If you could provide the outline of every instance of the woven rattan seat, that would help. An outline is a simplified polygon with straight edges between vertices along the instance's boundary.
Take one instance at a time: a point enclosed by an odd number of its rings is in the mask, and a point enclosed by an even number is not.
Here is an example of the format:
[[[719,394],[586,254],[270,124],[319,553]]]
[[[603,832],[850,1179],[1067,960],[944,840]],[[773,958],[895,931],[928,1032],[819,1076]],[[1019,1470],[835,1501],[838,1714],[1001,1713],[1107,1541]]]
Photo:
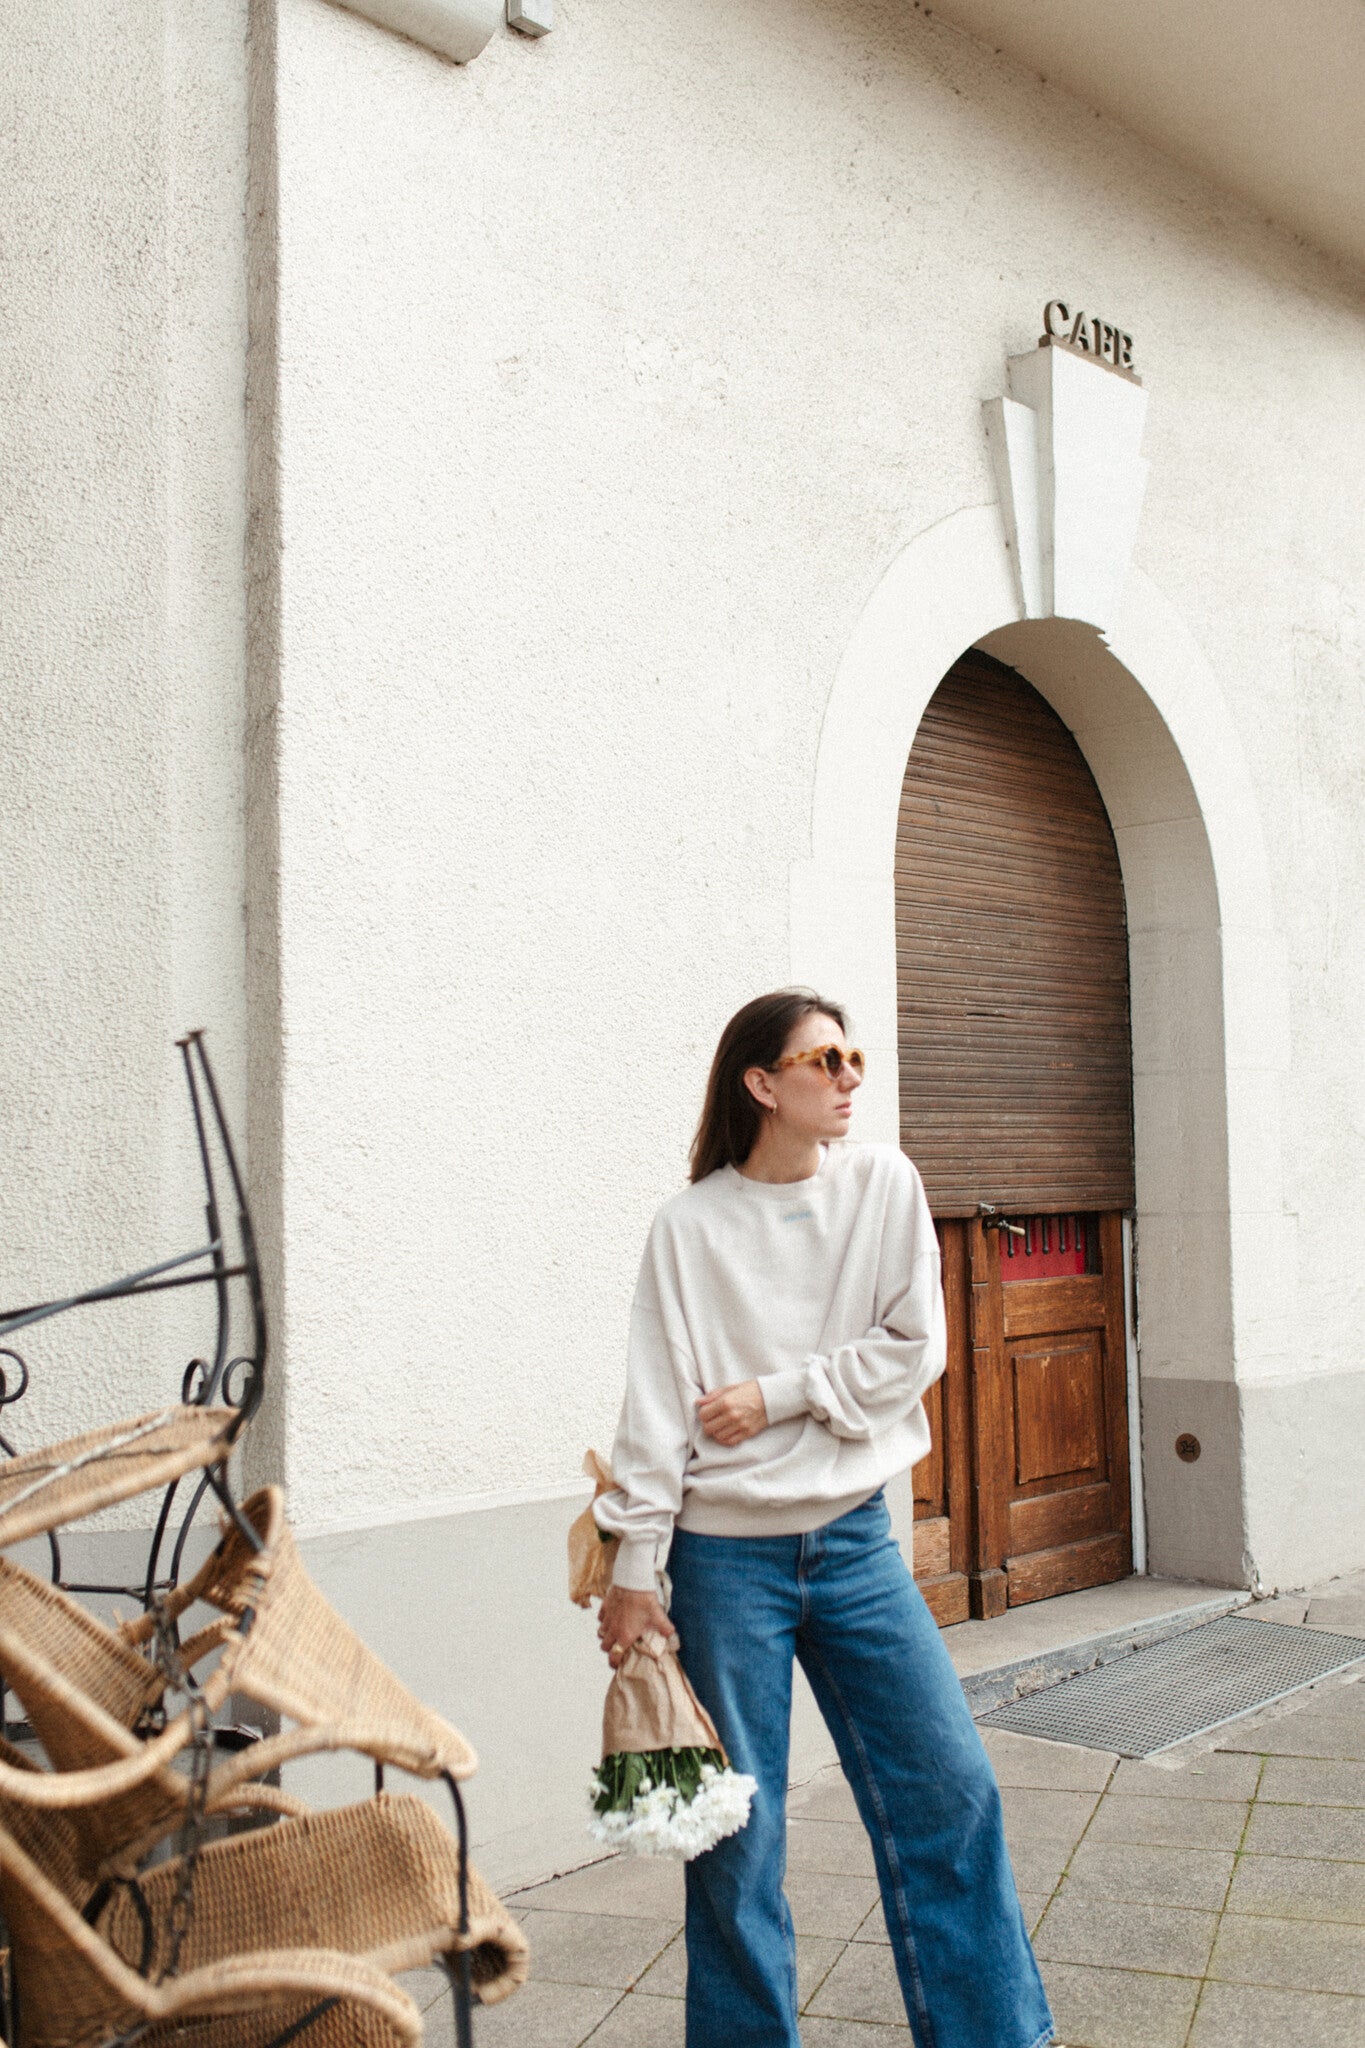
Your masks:
[[[220,1463],[227,1455],[242,1418],[232,1409],[176,1405],[149,1415],[112,1425],[0,1462],[0,1549],[77,1521],[103,1508],[166,1485],[191,1470]]]
[[[85,2048],[142,2023],[152,2027],[142,2038],[149,2048],[189,2040],[213,2048],[260,2048],[323,1999],[343,2002],[309,2031],[313,2048],[415,2048],[421,2039],[421,2017],[412,2001],[386,1974],[355,1958],[311,1950],[231,1954],[156,1987],[123,1964],[9,1841],[0,1836],[0,1885],[13,1940],[12,1961],[23,2004],[20,2048]],[[185,2033],[186,2022],[217,2020],[217,2025]]]
[[[231,1527],[200,1571],[166,1601],[166,1614],[177,1619],[198,1601],[217,1609],[235,1625],[224,1641],[221,1660],[203,1690],[213,1710],[233,1691],[300,1725],[293,1731],[265,1742],[238,1761],[248,1769],[273,1768],[288,1757],[324,1747],[352,1749],[425,1778],[446,1772],[460,1781],[477,1769],[475,1752],[457,1729],[414,1697],[330,1606],[308,1577],[287,1523],[280,1488],[266,1487],[245,1502],[240,1513],[261,1537],[262,1549],[253,1554],[239,1530]],[[120,1631],[129,1646],[145,1645],[154,1637],[154,1618],[144,1615]]]
[[[0,1799],[0,1896],[11,1931],[23,2024],[21,2048],[67,2048],[104,2038],[130,2022],[214,2011],[214,2002],[198,1997],[230,1963],[233,1983],[251,1982],[254,2017],[271,2019],[258,2029],[217,2023],[212,2036],[220,2048],[267,2040],[322,1996],[342,1994],[345,1964],[358,1964],[371,1991],[393,1972],[427,1966],[439,1955],[468,1951],[476,1996],[495,2004],[526,1979],[528,1946],[516,1922],[473,1870],[468,1873],[468,1934],[460,1936],[459,1867],[456,1843],[428,1806],[415,1798],[381,1795],[363,1804],[294,1820],[202,1847],[194,1876],[194,1909],[179,1957],[181,2003],[161,2013],[137,1970],[145,1960],[153,1983],[168,1964],[171,1911],[180,1878],[179,1859],[158,1866],[139,1880],[146,1921],[127,1887],[115,1891],[90,1928],[81,1916],[90,1896],[79,1839],[81,1817]],[[402,2010],[350,1997],[338,2020],[309,2027],[309,2042],[386,2044],[408,2036],[397,2022]],[[299,1996],[299,1958],[307,1957],[320,1988]],[[22,1775],[24,1762],[5,1746],[4,1756]]]
[[[231,1944],[192,1970],[156,1986],[140,1976],[82,1916],[70,1899],[8,1830],[0,1826],[0,1895],[11,1943],[11,1964],[19,1995],[21,2030],[16,2048],[85,2048],[133,2027],[149,2026],[146,2043],[202,2042],[205,2048],[259,2048],[322,2000],[337,1998],[340,2003],[310,2031],[310,2048],[418,2048],[422,2023],[416,2007],[387,1974],[362,1958],[308,1946],[235,1952]],[[66,1816],[42,1815],[47,1827],[68,1820]]]
[[[507,1909],[471,1867],[468,1877],[469,1936],[460,1937],[458,1856],[454,1838],[430,1806],[413,1796],[382,1794],[358,1804],[283,1822],[204,1847],[195,1873],[195,1912],[181,1955],[181,1969],[192,1969],[221,1952],[271,1946],[324,1947],[362,1956],[389,1973],[424,1967],[441,1954],[468,1948],[474,1989],[485,2004],[496,2004],[526,1979],[527,1940]],[[132,1963],[140,1954],[141,1922],[127,1893],[119,1891],[101,1923],[108,1940]],[[139,1881],[155,1927],[164,1930],[179,1871],[178,1861],[158,1866]],[[152,1953],[153,1976],[165,1961],[164,1940]]]

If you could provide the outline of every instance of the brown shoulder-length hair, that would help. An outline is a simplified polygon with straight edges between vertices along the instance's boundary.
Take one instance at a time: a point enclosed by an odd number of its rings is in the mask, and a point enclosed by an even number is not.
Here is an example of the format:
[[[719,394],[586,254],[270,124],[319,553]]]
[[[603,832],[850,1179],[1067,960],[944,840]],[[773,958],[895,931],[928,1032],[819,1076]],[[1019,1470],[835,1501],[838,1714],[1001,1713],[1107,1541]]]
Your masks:
[[[826,1015],[846,1034],[847,1022],[843,1008],[805,987],[782,989],[750,1001],[731,1018],[723,1031],[712,1063],[701,1117],[691,1150],[690,1178],[694,1184],[726,1164],[743,1165],[756,1140],[764,1112],[744,1082],[744,1072],[753,1067],[772,1068],[782,1056],[794,1028],[809,1014]]]

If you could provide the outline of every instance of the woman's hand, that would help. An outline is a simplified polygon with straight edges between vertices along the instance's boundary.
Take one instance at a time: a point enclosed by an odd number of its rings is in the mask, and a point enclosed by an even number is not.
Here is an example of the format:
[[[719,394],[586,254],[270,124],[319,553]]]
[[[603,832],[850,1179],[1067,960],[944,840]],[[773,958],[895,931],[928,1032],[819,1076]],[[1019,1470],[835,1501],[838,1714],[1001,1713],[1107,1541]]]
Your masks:
[[[629,1648],[645,1634],[655,1630],[676,1648],[677,1640],[672,1623],[654,1593],[611,1586],[603,1600],[599,1613],[598,1630],[599,1643],[613,1667],[618,1666]]]
[[[705,1433],[724,1446],[734,1446],[754,1436],[768,1427],[768,1418],[759,1382],[752,1380],[704,1396],[697,1403],[698,1418]]]

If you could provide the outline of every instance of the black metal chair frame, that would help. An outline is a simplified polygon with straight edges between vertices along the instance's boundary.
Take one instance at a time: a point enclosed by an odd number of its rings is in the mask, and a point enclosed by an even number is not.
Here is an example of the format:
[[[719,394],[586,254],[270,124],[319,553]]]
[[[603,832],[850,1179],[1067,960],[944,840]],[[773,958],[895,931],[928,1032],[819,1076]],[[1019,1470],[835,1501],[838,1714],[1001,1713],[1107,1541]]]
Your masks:
[[[58,1531],[48,1531],[52,1583],[72,1595],[121,1595],[139,1600],[145,1610],[178,1586],[186,1544],[205,1495],[211,1491],[252,1551],[261,1549],[260,1538],[235,1501],[229,1481],[228,1459],[264,1398],[268,1344],[264,1298],[256,1239],[243,1177],[201,1030],[175,1041],[181,1055],[204,1184],[207,1243],[113,1281],[69,1296],[0,1312],[0,1411],[20,1401],[31,1383],[27,1362],[7,1341],[16,1332],[78,1308],[189,1287],[213,1287],[217,1322],[211,1360],[196,1356],[181,1375],[181,1404],[208,1407],[216,1401],[237,1412],[226,1432],[223,1459],[201,1471],[178,1526],[164,1575],[159,1568],[181,1479],[166,1486],[151,1537],[145,1570],[137,1584],[66,1580]],[[472,1999],[469,1952],[462,1950],[456,1959],[440,1958],[452,1988],[457,2048],[472,2048]],[[441,1771],[454,1807],[458,1845],[460,1933],[468,1934],[468,1827],[462,1794],[450,1771]],[[221,1154],[236,1213],[238,1251],[230,1254],[223,1226],[210,1130]],[[231,1355],[233,1282],[245,1281],[249,1348]],[[329,1999],[310,2010],[268,2044],[268,2048],[285,2048],[338,2001]],[[253,1738],[234,1728],[218,1727],[209,1732],[217,1747],[240,1749]],[[6,1433],[0,1431],[0,1451],[10,1458],[19,1454]],[[0,1676],[0,1733],[5,1730],[6,1685]],[[17,2012],[7,2013],[6,2039],[14,2043]],[[375,1765],[375,1790],[383,1789],[384,1766]],[[11,1386],[6,1359],[17,1369],[17,1384]],[[146,1932],[150,1929],[145,1903],[140,1904]],[[144,1975],[151,1949],[144,1943]]]
[[[240,1515],[228,1485],[227,1456],[259,1408],[265,1389],[267,1338],[263,1292],[254,1229],[232,1138],[201,1031],[176,1041],[182,1057],[204,1185],[208,1243],[81,1293],[0,1313],[0,1359],[12,1359],[20,1375],[13,1391],[0,1364],[0,1409],[20,1400],[31,1382],[27,1364],[7,1340],[18,1331],[80,1307],[208,1284],[215,1290],[216,1326],[212,1361],[194,1358],[183,1373],[180,1398],[184,1405],[209,1406],[217,1399],[238,1412],[227,1433],[227,1452],[221,1463],[202,1472],[176,1537],[168,1575],[158,1578],[159,1562],[180,1480],[167,1486],[152,1537],[145,1573],[138,1584],[68,1581],[63,1577],[58,1533],[49,1533],[53,1582],[75,1595],[127,1595],[150,1607],[155,1596],[176,1586],[186,1541],[205,1492],[211,1489],[247,1541],[259,1548],[255,1533]],[[206,1104],[220,1146],[236,1204],[239,1252],[235,1262],[228,1253],[206,1120]],[[250,1350],[229,1358],[232,1323],[231,1282],[246,1280],[250,1331]],[[0,1435],[0,1447],[11,1457],[17,1453],[7,1437]]]

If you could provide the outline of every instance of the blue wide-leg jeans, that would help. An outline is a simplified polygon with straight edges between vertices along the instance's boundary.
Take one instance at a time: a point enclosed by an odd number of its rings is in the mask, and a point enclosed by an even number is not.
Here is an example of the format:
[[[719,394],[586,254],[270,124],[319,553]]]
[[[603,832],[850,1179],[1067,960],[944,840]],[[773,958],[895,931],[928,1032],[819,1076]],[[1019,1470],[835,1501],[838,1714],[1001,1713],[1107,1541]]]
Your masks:
[[[793,1658],[799,1658],[831,1734],[872,1844],[887,1926],[915,2048],[1038,2048],[1052,2039],[1051,2017],[1020,1909],[1004,1839],[997,1785],[945,1646],[892,1536],[884,1498],[880,1495],[810,1534],[785,1537],[718,1537],[677,1530],[671,1551],[672,1609],[685,1669],[737,1769],[752,1774],[759,1784],[748,1826],[686,1866],[687,2048],[799,2048],[794,1930],[783,1888]]]

